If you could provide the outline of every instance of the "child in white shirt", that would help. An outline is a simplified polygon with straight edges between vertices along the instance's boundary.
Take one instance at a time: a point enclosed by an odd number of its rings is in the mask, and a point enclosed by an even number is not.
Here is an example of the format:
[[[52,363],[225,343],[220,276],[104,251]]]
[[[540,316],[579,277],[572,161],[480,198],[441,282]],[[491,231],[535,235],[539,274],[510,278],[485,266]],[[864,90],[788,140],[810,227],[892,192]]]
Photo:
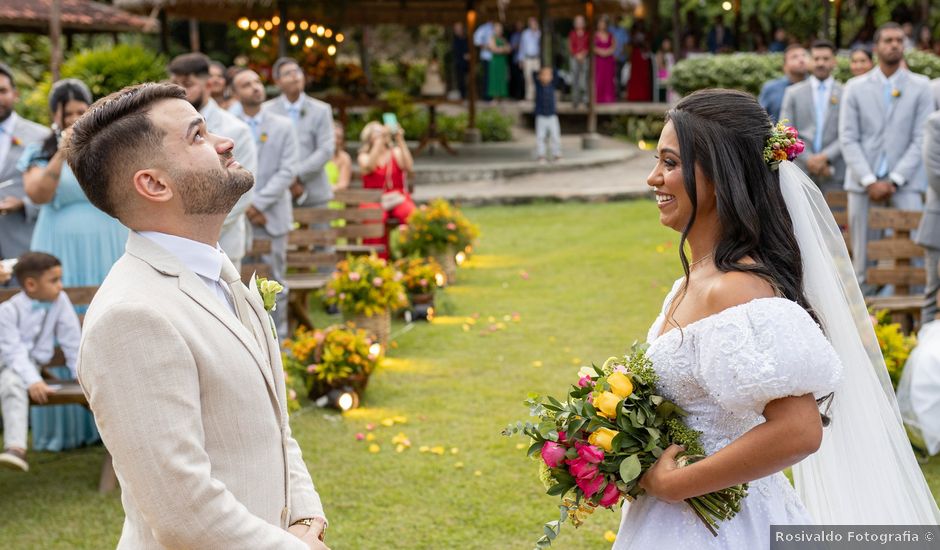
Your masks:
[[[3,451],[0,455],[0,466],[28,471],[26,456],[29,404],[31,399],[38,404],[46,403],[54,390],[41,378],[40,367],[52,359],[56,345],[61,348],[74,378],[80,338],[80,323],[72,304],[62,289],[62,268],[59,259],[46,253],[30,252],[20,257],[12,271],[23,290],[0,305],[0,409],[3,417],[4,439]]]

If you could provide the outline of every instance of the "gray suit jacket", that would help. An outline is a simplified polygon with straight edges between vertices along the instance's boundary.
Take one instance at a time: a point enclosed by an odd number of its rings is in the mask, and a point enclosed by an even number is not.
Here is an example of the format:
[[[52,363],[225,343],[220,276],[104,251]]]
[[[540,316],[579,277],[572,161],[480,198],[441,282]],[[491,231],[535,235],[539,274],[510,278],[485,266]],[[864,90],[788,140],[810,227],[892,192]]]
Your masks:
[[[288,423],[285,383],[279,347],[271,330],[270,320],[253,282],[236,303],[245,318],[241,323],[197,274],[185,268],[175,256],[140,234],[130,232],[126,253],[113,267],[88,309],[79,350],[78,376],[121,485],[125,518],[118,550],[155,550],[167,548],[270,550],[304,550],[308,546],[285,530],[291,522],[308,517],[323,517],[323,509]],[[234,285],[242,285],[233,266],[226,260],[222,278]]]
[[[252,204],[264,213],[267,220],[265,230],[273,236],[284,235],[290,231],[292,224],[292,208],[289,188],[297,174],[298,150],[297,138],[290,119],[270,112],[261,111],[260,138],[258,145],[258,166],[255,176],[254,199]]]
[[[242,167],[254,174],[257,169],[257,152],[253,135],[249,127],[236,116],[220,108],[214,100],[210,99],[200,112],[205,117],[207,130],[212,133],[232,139],[234,143],[233,157]],[[247,242],[247,220],[244,214],[253,199],[253,189],[242,195],[225,220],[220,238],[220,245],[233,262],[239,262],[245,253]]]
[[[915,241],[919,244],[933,248],[940,249],[940,111],[936,111],[928,117],[925,128],[924,145],[923,153],[928,182],[927,197],[924,214]]]
[[[790,125],[795,127],[806,144],[808,151],[793,161],[806,172],[806,160],[813,148],[813,141],[817,130],[816,125],[815,95],[813,88],[813,79],[808,79],[787,88],[785,92],[781,112],[781,120],[788,120]],[[838,82],[833,82],[830,100],[826,103],[828,107],[823,129],[822,140],[823,147],[819,152],[825,154],[830,162],[833,175],[829,178],[811,177],[819,186],[833,181],[843,182],[845,174],[845,165],[842,155],[841,145],[838,138],[839,106],[842,98],[843,86]]]
[[[15,168],[27,145],[45,140],[50,134],[50,129],[15,115],[12,133],[16,143],[11,143],[8,153],[0,166],[0,200],[11,195],[24,200],[25,204],[24,210],[0,216],[0,258],[15,258],[28,251],[38,210],[27,198],[23,187],[22,174]]]
[[[940,78],[935,78],[930,83],[932,94],[934,98],[935,104],[936,109],[940,109]]]
[[[849,80],[844,89],[839,121],[839,137],[847,167],[844,186],[847,191],[862,192],[867,185],[875,181],[879,160],[884,151],[887,159],[888,176],[906,192],[925,191],[926,177],[923,168],[923,129],[927,116],[934,111],[934,102],[926,77],[901,68],[897,88],[900,95],[891,99],[890,106],[886,107],[880,69],[876,67],[872,71]]]
[[[332,109],[329,104],[302,94],[301,116],[295,127],[300,149],[299,157],[300,161],[296,171],[305,188],[306,194],[302,202],[298,200],[298,205],[311,205],[324,203],[334,196],[325,171],[325,164],[333,158],[335,147],[335,137],[333,131]],[[288,106],[285,98],[281,96],[267,101],[264,108],[289,118]]]

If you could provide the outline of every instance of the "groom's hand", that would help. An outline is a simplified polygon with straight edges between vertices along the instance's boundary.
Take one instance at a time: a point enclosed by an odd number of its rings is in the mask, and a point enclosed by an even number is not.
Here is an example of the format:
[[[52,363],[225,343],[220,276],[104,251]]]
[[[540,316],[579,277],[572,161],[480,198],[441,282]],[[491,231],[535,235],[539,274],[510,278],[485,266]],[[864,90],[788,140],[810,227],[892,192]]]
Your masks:
[[[296,524],[289,527],[288,531],[299,538],[308,545],[311,550],[330,550],[322,541],[324,529],[324,524],[321,520],[317,520],[311,527],[303,524]]]

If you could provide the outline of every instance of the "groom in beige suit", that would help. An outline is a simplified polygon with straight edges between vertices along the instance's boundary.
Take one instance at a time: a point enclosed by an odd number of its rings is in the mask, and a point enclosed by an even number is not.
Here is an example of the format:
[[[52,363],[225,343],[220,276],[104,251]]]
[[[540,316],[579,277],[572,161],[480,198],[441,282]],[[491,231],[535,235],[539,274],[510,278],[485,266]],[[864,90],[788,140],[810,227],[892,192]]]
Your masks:
[[[233,159],[233,141],[207,132],[203,117],[185,99],[184,89],[175,85],[150,83],[126,88],[99,101],[75,124],[67,159],[90,202],[132,229],[124,256],[115,264],[87,312],[79,356],[79,378],[120,481],[126,517],[118,549],[325,549],[322,538],[326,522],[321,503],[289,427],[282,365],[271,322],[256,289],[243,286],[234,267],[217,244],[224,219],[241,195],[252,188],[253,176]]]

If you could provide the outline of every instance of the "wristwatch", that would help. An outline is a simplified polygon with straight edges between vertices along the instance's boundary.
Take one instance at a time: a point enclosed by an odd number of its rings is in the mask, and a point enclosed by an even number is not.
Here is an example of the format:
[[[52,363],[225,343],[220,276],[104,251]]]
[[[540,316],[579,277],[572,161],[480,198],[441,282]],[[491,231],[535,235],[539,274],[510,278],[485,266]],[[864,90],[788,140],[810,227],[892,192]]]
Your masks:
[[[323,542],[327,526],[325,521],[320,520],[320,518],[305,518],[296,521],[290,525],[292,526],[297,525],[305,525],[311,528],[319,519],[322,523],[322,528],[318,538]]]

